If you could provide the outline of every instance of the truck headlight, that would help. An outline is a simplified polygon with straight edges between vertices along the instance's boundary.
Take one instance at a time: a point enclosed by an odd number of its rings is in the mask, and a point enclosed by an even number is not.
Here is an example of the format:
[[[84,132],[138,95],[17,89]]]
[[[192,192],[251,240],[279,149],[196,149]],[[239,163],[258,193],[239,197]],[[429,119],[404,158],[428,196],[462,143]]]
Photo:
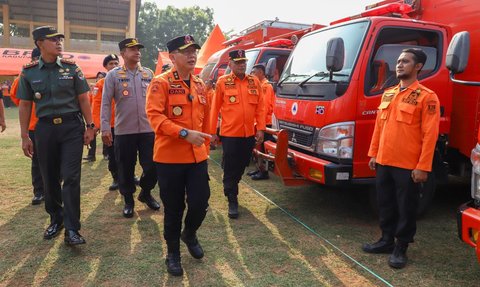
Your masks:
[[[480,146],[478,143],[474,149],[473,149],[471,154],[472,170],[472,175],[471,194],[472,198],[478,201],[480,201]]]
[[[315,150],[317,153],[344,159],[353,159],[353,149],[355,122],[344,122],[330,125],[323,128],[319,131],[318,138]]]

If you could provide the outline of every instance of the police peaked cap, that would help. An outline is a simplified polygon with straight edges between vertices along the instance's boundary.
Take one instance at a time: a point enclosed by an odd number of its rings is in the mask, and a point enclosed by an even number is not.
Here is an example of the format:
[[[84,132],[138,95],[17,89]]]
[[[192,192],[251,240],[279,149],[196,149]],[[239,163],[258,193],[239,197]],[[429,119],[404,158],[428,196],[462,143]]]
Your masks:
[[[193,46],[197,49],[201,48],[195,41],[192,35],[185,35],[184,36],[180,36],[173,39],[168,42],[167,43],[167,48],[169,53],[171,53],[176,50],[183,50],[191,46]]]
[[[45,39],[53,38],[56,37],[60,37],[65,38],[64,34],[58,33],[58,32],[56,28],[52,26],[42,26],[37,28],[32,31],[32,34],[34,41]]]
[[[107,56],[106,56],[103,61],[103,66],[106,67],[109,62],[115,60],[119,61],[119,57],[115,54],[111,54]]]
[[[245,55],[245,50],[233,50],[229,52],[229,58],[234,61],[239,61],[248,60]]]
[[[137,38],[127,38],[119,42],[119,49],[121,50],[125,48],[136,47],[136,46],[140,48],[144,48],[144,45],[139,42]]]

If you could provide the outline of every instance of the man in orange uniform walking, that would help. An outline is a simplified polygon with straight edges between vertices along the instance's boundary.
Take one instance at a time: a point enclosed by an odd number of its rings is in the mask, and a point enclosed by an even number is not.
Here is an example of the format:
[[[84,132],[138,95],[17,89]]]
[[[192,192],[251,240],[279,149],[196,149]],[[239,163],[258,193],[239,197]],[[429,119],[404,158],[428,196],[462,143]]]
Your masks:
[[[38,157],[36,153],[35,140],[35,126],[38,120],[35,114],[35,103],[32,103],[32,108],[28,130],[29,130],[29,135],[33,145],[33,151],[31,166],[31,172],[33,191],[34,194],[31,203],[33,205],[38,205],[44,201],[44,191],[43,180],[40,171],[40,167],[38,161]],[[18,88],[19,77],[17,77],[12,84],[10,92],[10,97],[13,103],[17,106],[19,105],[20,101],[16,96]],[[37,60],[40,56],[40,51],[38,48],[34,48],[31,53],[31,58],[32,62]]]
[[[431,170],[435,146],[438,137],[440,112],[439,107],[439,101],[436,94],[418,82],[417,75],[425,64],[427,56],[420,48],[409,48],[403,50],[397,61],[396,70],[396,75],[400,82],[396,87],[386,90],[383,94],[368,155],[371,157],[369,167],[376,170],[376,185],[379,210],[380,226],[383,235],[380,240],[371,244],[364,244],[362,248],[366,253],[391,253],[388,263],[392,268],[403,268],[407,262],[406,252],[409,244],[413,241],[416,230],[416,211],[418,203],[418,185],[426,181]]]
[[[172,69],[154,78],[148,89],[146,108],[148,118],[155,133],[154,160],[156,167],[161,199],[164,205],[164,237],[166,241],[168,254],[166,259],[167,271],[174,276],[180,276],[184,273],[181,265],[179,241],[181,237],[193,258],[200,259],[205,255],[198,241],[196,233],[206,215],[210,193],[207,160],[208,156],[207,147],[211,135],[206,133],[209,127],[209,104],[204,83],[193,74],[197,58],[197,51],[200,47],[189,34],[170,40],[167,44],[170,58],[175,65]],[[183,233],[181,231],[183,214],[185,207],[185,194],[188,207]]]
[[[97,81],[94,88],[94,93],[92,111],[93,120],[98,131],[100,127],[100,115],[102,102],[103,88],[105,80],[105,77]],[[118,174],[114,150],[114,144],[107,146],[108,158],[108,170],[110,171],[113,180],[111,185],[109,186],[109,190],[113,191],[118,189]],[[103,59],[103,65],[107,72],[115,68],[119,65],[119,57],[115,54],[110,54]],[[115,135],[114,129],[115,121],[114,123],[115,115],[115,105],[112,101],[111,110],[111,118],[110,123],[111,127],[112,139],[114,139]]]
[[[265,72],[265,64],[258,64],[252,67],[252,75],[256,76],[260,80],[264,97],[265,108],[266,114],[266,127],[271,128],[272,124],[273,105],[275,98],[275,94],[272,86],[266,77]],[[268,179],[269,177],[268,171],[263,160],[257,157],[257,170],[247,174],[250,175],[252,180],[259,180]],[[265,141],[273,139],[271,135],[267,133],[264,137]],[[262,142],[257,147],[260,151],[264,151]]]
[[[229,53],[230,60],[229,63],[232,73],[219,78],[216,85],[216,90],[212,106],[210,122],[210,132],[216,140],[216,130],[218,113],[220,112],[222,116],[220,128],[220,134],[223,148],[224,164],[224,175],[223,179],[224,193],[228,199],[229,205],[228,216],[233,219],[238,218],[238,184],[250,159],[255,143],[259,143],[263,142],[265,126],[265,110],[264,99],[261,84],[257,77],[246,74],[246,59],[244,50],[234,50]]]

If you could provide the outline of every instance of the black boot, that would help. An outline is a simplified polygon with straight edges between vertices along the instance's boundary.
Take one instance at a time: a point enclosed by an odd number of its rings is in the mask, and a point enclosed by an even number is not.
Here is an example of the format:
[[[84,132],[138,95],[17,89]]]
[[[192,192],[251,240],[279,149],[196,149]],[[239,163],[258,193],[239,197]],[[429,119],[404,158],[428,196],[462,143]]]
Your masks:
[[[142,189],[138,197],[138,200],[141,202],[145,203],[150,209],[154,210],[158,210],[160,209],[160,205],[152,196],[150,191],[145,191]]]
[[[398,242],[398,240],[393,251],[389,258],[388,263],[390,267],[398,269],[404,268],[406,266],[408,259],[406,253],[408,247],[408,243]]]
[[[133,195],[131,194],[124,196],[125,204],[123,211],[123,216],[127,218],[131,218],[133,217],[134,209],[134,202]]]
[[[187,246],[188,250],[192,257],[196,259],[200,259],[204,257],[204,252],[199,242],[195,232],[188,232],[190,231],[184,229],[182,233],[181,234],[181,239]]]
[[[377,242],[370,244],[363,244],[362,249],[364,252],[376,254],[383,253],[391,253],[394,249],[395,244],[393,239],[382,237],[382,238],[377,241]]]
[[[168,253],[166,258],[165,263],[166,264],[168,273],[169,273],[174,276],[182,276],[183,274],[183,269],[181,263],[181,258],[179,253]]]
[[[239,217],[238,206],[238,200],[237,195],[229,195],[228,198],[228,217],[232,219],[236,219]]]
[[[251,178],[253,180],[262,180],[269,179],[269,175],[268,171],[261,171],[257,172],[258,173],[252,175]]]

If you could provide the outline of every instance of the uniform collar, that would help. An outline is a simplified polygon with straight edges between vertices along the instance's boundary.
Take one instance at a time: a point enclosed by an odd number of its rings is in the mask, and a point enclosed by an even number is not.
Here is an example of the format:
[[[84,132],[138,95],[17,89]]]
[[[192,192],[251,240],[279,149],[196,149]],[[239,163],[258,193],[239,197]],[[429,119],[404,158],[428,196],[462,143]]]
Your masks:
[[[414,91],[418,89],[420,84],[418,80],[417,80],[412,83],[412,84],[407,87],[402,92],[408,90]],[[395,91],[396,91],[400,92],[400,83],[395,87]]]
[[[41,69],[44,65],[45,67],[45,62],[43,60],[41,56],[40,56],[38,61],[39,63],[39,69]],[[59,58],[58,56],[55,63],[62,68],[63,68],[63,64],[62,64],[60,56]]]
[[[140,63],[139,64],[138,62],[136,67],[139,72],[143,72],[144,68],[142,67]],[[125,64],[121,66],[122,70],[127,71],[128,69]]]

